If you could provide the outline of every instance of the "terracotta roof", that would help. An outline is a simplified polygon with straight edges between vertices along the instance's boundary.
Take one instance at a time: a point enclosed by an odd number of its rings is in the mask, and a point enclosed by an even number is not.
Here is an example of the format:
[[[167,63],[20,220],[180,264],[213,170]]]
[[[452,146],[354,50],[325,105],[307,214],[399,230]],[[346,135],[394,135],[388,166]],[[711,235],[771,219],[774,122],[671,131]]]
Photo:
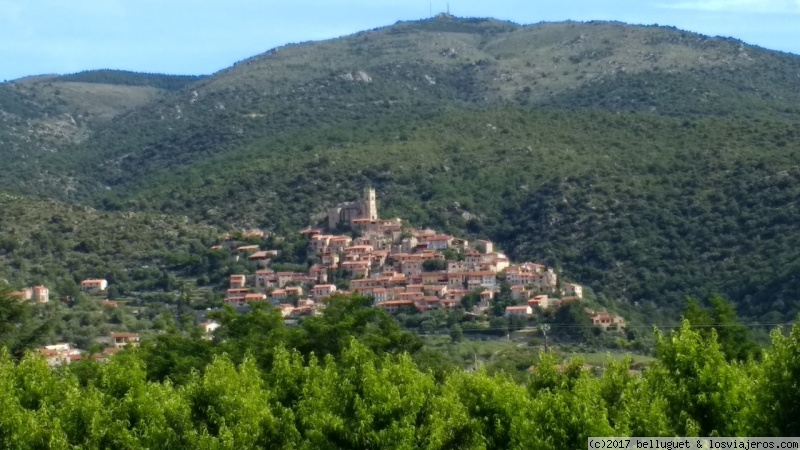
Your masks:
[[[387,301],[380,304],[379,306],[411,306],[415,303],[411,300],[394,300],[392,301]]]
[[[112,338],[124,338],[122,339],[129,338],[137,338],[140,336],[136,333],[124,332],[112,332],[111,335]]]

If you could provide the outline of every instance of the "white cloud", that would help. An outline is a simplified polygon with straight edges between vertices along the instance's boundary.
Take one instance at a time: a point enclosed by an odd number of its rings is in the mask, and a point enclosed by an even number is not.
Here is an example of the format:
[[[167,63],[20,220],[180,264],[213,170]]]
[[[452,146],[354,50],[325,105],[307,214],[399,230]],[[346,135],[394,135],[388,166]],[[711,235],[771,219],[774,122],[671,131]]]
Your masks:
[[[659,6],[666,8],[702,11],[723,12],[767,13],[780,14],[800,14],[800,0],[687,0],[682,1],[672,1],[668,3],[661,3]]]

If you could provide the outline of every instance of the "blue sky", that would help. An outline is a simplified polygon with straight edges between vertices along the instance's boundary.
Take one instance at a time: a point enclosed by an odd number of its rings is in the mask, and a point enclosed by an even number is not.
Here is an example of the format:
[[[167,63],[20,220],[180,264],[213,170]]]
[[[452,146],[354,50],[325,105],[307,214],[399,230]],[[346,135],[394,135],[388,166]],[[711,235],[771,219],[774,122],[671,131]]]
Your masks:
[[[435,13],[446,9],[448,1],[442,0],[225,0],[0,0],[0,81],[30,75],[50,73],[70,73],[84,70],[106,68],[162,73],[209,74],[229,66],[235,62],[287,43],[332,38],[405,20],[428,18],[430,5]],[[450,0],[450,9],[453,14],[466,17],[493,17],[525,24],[543,21],[584,20],[617,20],[631,23],[668,25],[713,36],[731,36],[755,45],[800,54],[800,0],[493,0]]]

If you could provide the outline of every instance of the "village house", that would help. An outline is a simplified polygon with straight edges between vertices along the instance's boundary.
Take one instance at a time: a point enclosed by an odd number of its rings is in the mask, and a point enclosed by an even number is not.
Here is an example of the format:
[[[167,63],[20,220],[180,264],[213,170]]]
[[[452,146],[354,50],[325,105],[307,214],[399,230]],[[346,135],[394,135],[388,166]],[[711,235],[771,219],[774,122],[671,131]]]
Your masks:
[[[290,314],[290,317],[297,317],[314,315],[316,312],[316,308],[312,306],[299,306],[294,308],[293,308]]]
[[[343,253],[344,249],[352,244],[352,239],[348,236],[334,236],[329,240],[329,244],[327,250],[334,253]]]
[[[448,292],[448,285],[439,285],[427,284],[423,286],[423,291],[426,296],[434,296],[440,298],[445,297]]]
[[[291,304],[284,303],[277,305],[278,311],[279,309],[281,313],[284,318],[290,316],[295,307]]]
[[[552,298],[551,300],[546,293],[542,295],[539,295],[528,299],[528,305],[534,308],[538,308],[542,310],[550,308]]]
[[[352,245],[344,249],[345,256],[354,255],[365,255],[370,253],[374,250],[373,246],[369,245]]]
[[[447,273],[443,272],[425,272],[420,275],[420,279],[422,284],[427,285],[431,285],[446,284],[448,279]]]
[[[410,236],[412,237],[403,238],[400,242],[400,253],[411,253],[413,250],[419,243],[416,237]]]
[[[528,304],[523,306],[510,306],[506,307],[506,311],[505,313],[506,317],[518,316],[523,317],[527,317],[532,315],[532,309]]]
[[[325,249],[329,246],[330,240],[333,236],[329,235],[319,234],[315,234],[310,237],[309,246],[311,250],[314,254],[319,254],[323,253]]]
[[[308,278],[307,274],[296,272],[277,272],[277,287],[282,288],[286,287],[290,283],[301,284],[305,282]]]
[[[457,308],[461,306],[461,301],[460,299],[450,298],[445,298],[440,300],[440,306],[442,309],[449,310]]]
[[[260,301],[265,301],[267,298],[266,294],[260,293],[247,293],[244,297],[244,302],[246,303]]]
[[[234,289],[241,288],[245,287],[246,283],[246,276],[244,275],[230,275],[229,280],[229,288]]]
[[[260,247],[257,245],[246,245],[244,246],[240,246],[236,248],[236,252],[241,255],[248,255],[248,256],[257,252],[260,251]]]
[[[467,272],[459,272],[455,273],[447,273],[448,282],[448,286],[453,289],[461,289],[465,288],[466,284],[467,276]]]
[[[452,301],[460,303],[463,298],[470,292],[464,289],[453,289],[449,288],[445,295],[445,300]]]
[[[379,251],[374,251],[369,255],[369,259],[371,262],[372,268],[379,270],[385,267],[387,261],[389,256],[389,252],[385,250],[377,250]]]
[[[49,302],[49,290],[44,286],[39,285],[31,288],[27,288],[8,294],[9,297],[17,299],[21,301],[33,301],[39,303],[45,303]]]
[[[61,343],[44,346],[36,351],[44,357],[50,367],[55,367],[77,361],[81,359],[81,354],[80,350],[73,348],[69,343]]]
[[[85,292],[92,293],[98,293],[102,292],[106,290],[108,286],[107,280],[103,279],[88,279],[82,281],[80,285],[80,289]]]
[[[496,286],[497,282],[496,273],[489,271],[482,272],[470,272],[466,273],[466,277],[467,289],[472,290],[480,287],[493,288]]]
[[[577,284],[569,283],[563,283],[562,288],[562,295],[566,297],[576,297],[582,300],[583,296],[582,286]]]
[[[371,265],[370,261],[344,261],[340,266],[342,270],[350,274],[351,278],[364,278],[368,277]]]
[[[518,301],[525,299],[530,297],[530,291],[523,285],[513,285],[510,287],[511,291],[511,296],[513,300]]]
[[[299,234],[308,238],[312,238],[314,236],[318,235],[323,234],[323,230],[321,229],[316,229],[306,228],[308,229],[301,230]]]
[[[447,267],[446,271],[449,273],[453,273],[464,272],[470,271],[472,266],[463,261],[453,260],[449,260],[447,263]]]
[[[387,312],[394,313],[398,311],[403,308],[414,308],[415,306],[414,301],[409,299],[410,300],[395,300],[383,302],[378,305],[381,308],[385,309]]]
[[[203,339],[207,340],[211,340],[213,336],[214,331],[222,325],[215,321],[206,321],[199,324],[203,334]]]
[[[404,274],[407,277],[421,275],[423,271],[423,259],[411,259],[400,262],[400,272]]]
[[[277,276],[273,270],[269,269],[263,269],[255,272],[255,284],[256,288],[260,290],[264,290],[277,284]]]
[[[267,237],[267,233],[261,230],[257,229],[252,229],[244,231],[242,233],[243,238],[248,239],[263,239]]]
[[[510,261],[504,254],[500,253],[492,253],[492,258],[490,263],[488,266],[493,272],[498,273],[502,272],[507,269],[510,265]]]
[[[274,250],[272,251],[258,251],[253,253],[248,256],[248,261],[253,262],[264,265],[273,258],[273,254]]]
[[[325,285],[316,285],[312,287],[311,293],[311,297],[318,300],[329,296],[336,292],[337,290],[336,286],[331,284],[327,284]]]
[[[593,325],[601,327],[606,331],[610,328],[621,329],[625,328],[625,320],[620,316],[612,315],[605,311],[594,311],[587,309],[587,313],[589,313]]]
[[[245,302],[246,295],[250,293],[250,291],[248,288],[235,288],[229,289],[226,292],[225,302],[235,304],[241,304]]]
[[[350,281],[350,287],[354,292],[361,293],[365,293],[367,290],[371,291],[375,288],[380,287],[387,287],[390,285],[391,277],[382,277],[380,278],[374,278],[356,279]]]
[[[327,284],[328,280],[328,269],[320,264],[314,264],[309,270],[309,276],[313,279],[315,284]]]
[[[299,298],[302,297],[304,292],[302,287],[300,286],[288,286],[284,288],[284,292],[285,291],[287,296],[291,296]]]
[[[445,250],[449,248],[455,238],[449,235],[434,235],[425,237],[423,241],[427,245],[427,249],[434,250]]]
[[[116,348],[120,348],[128,346],[134,347],[138,347],[139,343],[139,336],[137,333],[121,332],[112,332],[110,335],[111,342]]]
[[[469,241],[465,239],[455,237],[450,243],[448,247],[456,250],[461,253],[466,252],[469,248]]]
[[[492,241],[484,240],[476,240],[474,244],[474,248],[479,252],[485,254],[490,254],[494,252],[494,249]]]
[[[414,300],[414,306],[417,310],[421,312],[425,312],[433,309],[437,309],[441,307],[440,303],[440,299],[433,297],[422,297]]]
[[[40,286],[34,286],[32,290],[33,292],[32,301],[39,303],[49,303],[49,289],[44,286],[38,285]]]
[[[329,252],[322,255],[322,264],[326,266],[335,268],[339,266],[338,265],[340,260],[339,254]]]
[[[464,258],[464,262],[473,270],[481,264],[490,263],[491,261],[491,256],[489,255],[482,254],[475,252],[471,252],[466,254]]]
[[[386,302],[384,301],[390,300],[393,296],[390,298],[389,293],[394,291],[390,291],[385,288],[375,288],[371,290],[371,294],[376,304]]]

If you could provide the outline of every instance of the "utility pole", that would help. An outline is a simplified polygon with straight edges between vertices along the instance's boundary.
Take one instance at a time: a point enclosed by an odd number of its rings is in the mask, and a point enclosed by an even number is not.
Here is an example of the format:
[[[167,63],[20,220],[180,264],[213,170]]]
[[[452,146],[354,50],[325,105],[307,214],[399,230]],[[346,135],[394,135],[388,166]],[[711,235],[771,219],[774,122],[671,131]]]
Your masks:
[[[549,324],[543,324],[539,327],[542,332],[544,336],[544,351],[548,353],[548,342],[547,333],[550,329],[550,328]]]

